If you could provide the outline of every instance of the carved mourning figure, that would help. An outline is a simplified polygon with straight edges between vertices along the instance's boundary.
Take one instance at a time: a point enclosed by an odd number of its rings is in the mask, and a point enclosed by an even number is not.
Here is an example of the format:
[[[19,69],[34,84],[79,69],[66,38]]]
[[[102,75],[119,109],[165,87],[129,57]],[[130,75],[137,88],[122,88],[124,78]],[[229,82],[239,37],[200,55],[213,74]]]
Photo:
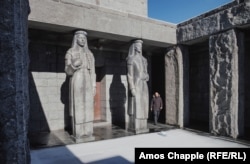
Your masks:
[[[148,85],[147,82],[149,80],[149,76],[147,70],[147,62],[146,58],[143,57],[142,52],[142,45],[143,41],[141,40],[135,40],[131,46],[130,45],[129,53],[127,59],[127,77],[129,90],[128,97],[128,111],[129,119],[128,130],[132,130],[136,133],[141,133],[148,132],[147,124],[149,105]]]
[[[65,58],[65,71],[68,76],[70,76],[70,83],[69,90],[70,102],[69,106],[70,114],[72,121],[72,135],[76,142],[83,142],[92,140],[95,138],[92,136],[93,132],[94,106],[94,98],[96,90],[96,83],[95,64],[94,57],[92,53],[88,48],[86,33],[85,31],[76,31],[73,39],[72,46],[67,52]]]

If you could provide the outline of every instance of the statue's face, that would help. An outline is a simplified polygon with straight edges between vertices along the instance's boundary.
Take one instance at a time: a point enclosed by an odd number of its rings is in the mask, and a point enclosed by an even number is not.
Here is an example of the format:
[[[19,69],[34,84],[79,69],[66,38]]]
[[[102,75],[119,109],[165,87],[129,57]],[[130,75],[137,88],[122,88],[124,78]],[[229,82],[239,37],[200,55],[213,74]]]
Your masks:
[[[83,34],[79,34],[77,37],[77,44],[82,47],[84,47],[84,46],[86,42],[86,38]]]
[[[135,46],[135,51],[139,53],[141,53],[142,48],[142,44],[140,43],[136,43]]]

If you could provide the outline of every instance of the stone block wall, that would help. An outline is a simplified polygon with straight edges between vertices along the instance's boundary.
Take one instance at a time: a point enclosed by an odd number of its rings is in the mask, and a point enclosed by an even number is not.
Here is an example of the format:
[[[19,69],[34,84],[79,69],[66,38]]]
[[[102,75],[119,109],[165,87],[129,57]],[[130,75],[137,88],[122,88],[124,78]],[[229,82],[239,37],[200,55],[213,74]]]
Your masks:
[[[68,100],[69,80],[64,72],[64,57],[68,47],[62,46],[53,45],[46,43],[42,43],[30,41],[30,50],[29,48],[31,62],[30,67],[30,72],[29,77],[30,85],[29,89],[30,93],[30,104],[31,108],[30,113],[30,132],[42,132],[67,128],[69,123],[68,106]]]

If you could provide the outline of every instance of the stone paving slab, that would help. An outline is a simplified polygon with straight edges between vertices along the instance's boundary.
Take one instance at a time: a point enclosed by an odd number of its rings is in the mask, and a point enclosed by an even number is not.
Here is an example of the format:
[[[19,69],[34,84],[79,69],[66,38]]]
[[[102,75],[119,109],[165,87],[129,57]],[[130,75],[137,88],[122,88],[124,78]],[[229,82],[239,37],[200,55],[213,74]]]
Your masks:
[[[250,144],[244,142],[233,140],[232,139],[213,136],[205,133],[199,133],[194,131],[179,129],[169,129],[169,130],[129,136],[92,142],[54,147],[31,150],[31,164],[74,164],[86,164],[84,163],[93,164],[91,163],[99,164],[114,163],[125,164],[134,163],[134,152],[136,147],[178,148],[182,148],[186,147],[191,148],[244,148],[250,148]]]

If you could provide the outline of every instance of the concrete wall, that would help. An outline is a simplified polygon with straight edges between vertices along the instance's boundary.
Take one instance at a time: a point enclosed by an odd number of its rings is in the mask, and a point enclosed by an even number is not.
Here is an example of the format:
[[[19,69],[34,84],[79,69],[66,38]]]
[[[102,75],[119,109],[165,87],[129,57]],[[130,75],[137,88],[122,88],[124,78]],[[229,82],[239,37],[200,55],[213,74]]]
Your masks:
[[[147,0],[74,0],[76,1],[90,4],[95,5],[102,7],[107,8],[114,10],[119,10],[117,11],[133,14],[147,17],[148,10],[147,9],[148,3],[147,5]],[[71,2],[73,1],[71,0],[70,0]],[[67,0],[63,0],[65,1]]]
[[[31,12],[29,19],[29,27],[32,28],[41,29],[58,32],[70,32],[76,29],[84,29],[88,32],[89,36],[108,39],[123,41],[127,42],[131,40],[136,38],[140,38],[144,40],[144,44],[153,45],[164,47],[171,45],[176,43],[176,25],[171,24],[166,22],[153,20],[148,18],[117,11],[112,10],[91,5],[80,3],[73,0],[63,0],[59,1],[47,0],[30,0]]]
[[[236,2],[238,1],[233,1],[233,2],[221,7],[203,14],[199,16],[182,23],[177,25],[177,39],[179,44],[191,44],[197,40],[206,38],[210,35],[216,34],[216,33],[234,28],[241,26],[245,26],[249,25],[250,21],[250,17],[249,13],[250,11],[250,7],[249,0],[244,0],[244,2],[240,3]]]
[[[70,47],[66,46],[58,45],[46,42],[40,42],[36,40],[30,40],[29,48],[29,52],[31,61],[30,66],[29,86],[30,96],[30,127],[30,132],[37,132],[54,130],[63,129],[68,126],[69,122],[68,93],[69,89],[69,79],[66,78],[66,74],[64,72],[64,59],[66,51]]]

